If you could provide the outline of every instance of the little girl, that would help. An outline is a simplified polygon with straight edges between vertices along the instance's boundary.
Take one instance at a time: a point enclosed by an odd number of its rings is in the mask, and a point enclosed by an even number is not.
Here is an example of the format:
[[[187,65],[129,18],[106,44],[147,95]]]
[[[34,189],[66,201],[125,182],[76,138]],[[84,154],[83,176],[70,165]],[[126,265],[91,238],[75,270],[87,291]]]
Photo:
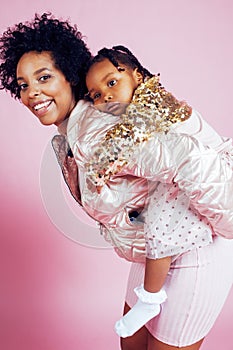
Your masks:
[[[86,77],[89,98],[99,110],[116,115],[121,115],[121,122],[110,128],[103,139],[102,146],[95,149],[93,160],[86,163],[87,175],[87,181],[91,181],[99,193],[113,176],[126,175],[125,168],[129,163],[136,148],[142,143],[146,150],[149,140],[157,134],[166,135],[171,132],[188,133],[197,127],[198,123],[202,125],[202,130],[197,130],[195,137],[205,146],[211,147],[222,153],[231,162],[226,150],[231,149],[231,142],[224,140],[194,111],[184,102],[179,101],[162,87],[159,81],[159,76],[152,76],[125,47],[119,46],[111,49],[102,49],[93,60]],[[158,183],[157,187],[149,189],[147,205],[142,213],[132,212],[131,220],[145,221],[146,255],[146,261],[144,285],[134,289],[138,300],[132,309],[115,324],[116,332],[122,337],[131,336],[151,319],[160,313],[161,305],[167,299],[166,292],[163,287],[171,262],[177,255],[197,247],[200,248],[211,243],[213,232],[208,220],[193,207],[188,196],[178,188],[175,182],[171,184]],[[214,226],[215,233],[233,238],[232,232],[224,232],[224,228],[218,232]],[[151,149],[148,145],[148,155]],[[190,172],[196,170],[190,168]]]

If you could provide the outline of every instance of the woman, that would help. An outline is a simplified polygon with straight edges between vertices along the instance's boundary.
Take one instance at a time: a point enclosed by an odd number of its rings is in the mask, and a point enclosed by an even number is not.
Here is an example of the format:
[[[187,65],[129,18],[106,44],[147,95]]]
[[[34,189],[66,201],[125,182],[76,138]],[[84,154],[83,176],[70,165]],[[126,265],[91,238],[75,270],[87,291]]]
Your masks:
[[[78,183],[82,187],[84,174],[80,168],[79,172],[80,178],[78,178],[76,165],[66,140],[67,124],[69,120],[68,128],[80,128],[84,139],[87,131],[86,121],[95,113],[88,103],[81,101],[77,103],[84,95],[85,91],[84,77],[88,62],[91,56],[80,34],[75,27],[71,27],[67,22],[61,22],[45,14],[40,17],[36,16],[31,23],[17,25],[5,33],[0,40],[0,55],[2,62],[0,67],[1,87],[11,92],[13,96],[21,100],[26,107],[36,116],[43,125],[56,125],[62,135],[54,138],[53,144],[67,182],[75,198],[81,203]],[[135,234],[135,226],[131,225],[127,217],[129,208],[135,208],[138,202],[137,196],[132,200],[131,193],[124,191],[124,198],[121,198],[121,210],[116,213],[112,210],[115,204],[119,207],[119,198],[112,202],[108,212],[102,212],[106,217],[106,221],[114,220],[122,225],[115,230],[104,229],[105,236],[115,245],[116,252],[123,254],[122,246],[125,247],[125,257],[136,262],[144,259],[144,243],[141,233],[141,227]],[[223,281],[217,284],[222,287],[216,295],[221,297],[221,301],[214,310],[213,319],[218,314],[231,286],[232,276],[231,272],[224,275],[219,272],[223,266],[231,265],[231,247],[217,238],[215,244],[201,255],[196,253],[196,262],[202,267],[211,265],[211,274],[208,274],[209,282],[213,283],[214,279],[222,277]],[[150,324],[147,328],[142,328],[136,335],[122,340],[122,350],[135,350],[176,349],[177,345],[164,337],[158,335],[156,340],[148,331]],[[192,271],[193,267],[190,263],[189,256],[183,256],[172,265],[171,276],[167,281],[170,304],[169,309],[181,297],[176,295],[176,291],[180,291],[180,284],[184,284],[181,275],[176,276],[176,272],[181,265],[185,267],[182,271]],[[143,275],[143,264],[133,264],[129,281],[131,286],[140,281]],[[132,176],[115,182],[113,186],[125,188],[126,184],[146,186],[142,180]],[[196,341],[192,340],[192,345],[177,344],[182,349],[190,349],[195,350],[199,349],[204,337],[210,329],[205,329],[204,336]],[[114,122],[108,115],[97,114],[101,119],[101,131],[105,132]],[[125,238],[124,232],[128,232],[134,235],[128,244],[120,242]],[[133,304],[133,296],[127,296],[126,310]],[[223,257],[220,261],[213,258],[221,253]],[[213,260],[218,264],[218,271],[214,264],[208,264]],[[169,292],[169,285],[173,285],[172,290],[173,295]],[[84,189],[92,196],[91,189]],[[141,198],[140,206],[146,199]],[[201,278],[207,278],[206,272]],[[72,140],[69,134],[70,144]],[[83,142],[88,146],[85,139]],[[161,326],[157,326],[161,331]],[[79,116],[83,117],[77,120]]]

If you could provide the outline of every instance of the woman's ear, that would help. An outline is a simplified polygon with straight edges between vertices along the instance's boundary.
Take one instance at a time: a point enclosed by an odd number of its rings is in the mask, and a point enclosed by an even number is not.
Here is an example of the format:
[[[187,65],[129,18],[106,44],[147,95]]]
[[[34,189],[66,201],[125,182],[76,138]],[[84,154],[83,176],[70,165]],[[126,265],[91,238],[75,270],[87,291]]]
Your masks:
[[[133,72],[134,74],[134,76],[138,84],[141,84],[143,81],[143,76],[141,72],[139,72],[138,68],[135,68]]]

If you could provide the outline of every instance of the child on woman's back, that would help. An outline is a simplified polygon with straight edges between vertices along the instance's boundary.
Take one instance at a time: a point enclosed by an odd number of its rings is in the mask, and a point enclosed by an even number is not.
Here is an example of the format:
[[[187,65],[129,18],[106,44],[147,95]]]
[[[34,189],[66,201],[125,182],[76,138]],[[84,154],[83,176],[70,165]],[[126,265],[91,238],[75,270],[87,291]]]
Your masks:
[[[200,225],[193,211],[187,210],[183,221],[190,220],[181,247],[179,230],[183,230],[178,217],[172,224],[170,216],[175,217],[174,210],[176,201],[188,209],[188,203],[172,196],[176,196],[177,187],[158,184],[155,179],[161,167],[164,173],[159,180],[166,180],[170,185],[174,180],[190,197],[190,202],[208,218],[215,231],[230,238],[233,232],[232,221],[228,219],[233,207],[233,185],[231,168],[222,163],[220,154],[211,149],[207,151],[196,139],[213,138],[209,141],[219,152],[226,148],[222,139],[207,127],[199,116],[193,112],[187,122],[179,123],[184,115],[189,116],[189,107],[185,108],[187,115],[182,112],[182,105],[163,90],[152,80],[146,81],[147,73],[135,58],[127,51],[120,53],[125,55],[120,58],[116,56],[118,50],[106,50],[102,58],[108,57],[113,65],[110,70],[124,73],[127,67],[131,72],[137,68],[145,80],[134,93],[133,100],[141,98],[149,107],[145,114],[139,104],[135,118],[134,108],[130,116],[130,107],[122,117],[100,112],[89,102],[81,100],[84,92],[82,83],[86,66],[91,56],[76,27],[71,27],[68,22],[51,18],[46,13],[41,16],[36,15],[32,22],[20,23],[8,29],[0,39],[0,81],[0,89],[7,89],[26,106],[43,125],[57,125],[60,135],[54,136],[52,143],[66,181],[74,197],[95,220],[100,221],[104,236],[110,241],[118,254],[130,261],[136,262],[145,260],[145,244],[142,214],[135,218],[145,206],[147,227],[145,235],[153,234],[148,239],[152,250],[148,250],[148,257],[173,256],[173,262],[165,285],[169,300],[164,306],[163,312],[148,325],[148,331],[122,343],[122,348],[167,348],[198,349],[204,338],[214,323],[221,309],[232,284],[232,246],[219,237],[214,237],[211,245],[198,249],[198,231],[211,230],[205,225]],[[117,326],[119,334],[131,334],[149,317],[142,318],[145,307],[140,302],[133,312],[139,315],[137,324],[131,323],[131,313]],[[85,166],[89,161],[93,171],[96,165],[92,161],[93,157],[107,168],[101,172],[104,187],[97,193],[95,184],[90,181],[92,173],[87,174]],[[142,283],[141,275],[145,265],[136,263],[132,267],[129,278],[129,292]],[[112,157],[112,144],[122,151],[122,164],[118,164],[118,152]],[[104,160],[98,159],[98,154],[93,155],[93,144],[97,146],[102,144],[100,155]],[[178,122],[170,127],[176,132],[184,132],[189,137],[166,130],[173,120]],[[132,293],[127,293],[126,308],[133,305]],[[192,247],[192,241],[197,248],[176,258],[177,254]],[[149,117],[155,117],[157,131],[164,130],[168,133],[154,133],[154,119]],[[117,173],[125,161],[129,162],[122,168],[126,174]],[[177,163],[179,171],[171,173],[168,169],[177,170],[172,166]],[[148,194],[151,194],[148,207],[145,199]],[[149,276],[147,285],[153,281],[154,273],[152,268],[152,280]],[[195,168],[204,159],[203,168]],[[169,195],[166,199],[167,189],[174,189]],[[138,295],[151,296],[147,293],[141,294],[137,287]],[[129,169],[138,173],[127,175]],[[117,82],[115,78],[110,85],[115,86]],[[111,155],[106,167],[106,156]],[[111,177],[110,169],[117,175]],[[150,210],[154,216],[150,221]],[[179,151],[179,141],[183,144]],[[176,210],[176,215],[180,215],[180,210]],[[157,264],[161,263],[162,259],[157,259]],[[147,265],[147,275],[151,267]],[[154,316],[156,310],[151,309]],[[121,111],[125,112],[125,105]],[[107,145],[107,152],[103,153]],[[193,156],[197,157],[193,163]],[[156,249],[160,245],[163,249]]]
[[[103,140],[102,146],[96,149],[93,157],[93,161],[87,164],[88,177],[96,186],[96,190],[101,192],[102,188],[112,176],[119,174],[127,163],[138,144],[142,143],[147,147],[146,141],[158,133],[167,134],[169,131],[194,135],[197,140],[206,145],[224,153],[225,145],[224,140],[194,111],[185,103],[177,100],[160,85],[158,76],[154,76],[145,69],[128,49],[121,46],[110,49],[102,49],[94,59],[87,74],[86,81],[89,97],[98,109],[116,115],[122,115],[122,121],[108,131]],[[157,187],[148,198],[148,202],[142,213],[132,212],[131,220],[143,220],[145,224],[146,252],[147,253],[144,285],[134,289],[139,299],[134,307],[116,323],[115,329],[122,338],[133,334],[152,318],[159,314],[161,305],[166,299],[166,293],[163,287],[171,262],[177,255],[194,248],[200,248],[212,242],[213,231],[206,218],[199,214],[190,203],[188,196],[178,188],[177,183],[169,184],[158,183]],[[152,151],[156,153],[148,144],[148,155]]]

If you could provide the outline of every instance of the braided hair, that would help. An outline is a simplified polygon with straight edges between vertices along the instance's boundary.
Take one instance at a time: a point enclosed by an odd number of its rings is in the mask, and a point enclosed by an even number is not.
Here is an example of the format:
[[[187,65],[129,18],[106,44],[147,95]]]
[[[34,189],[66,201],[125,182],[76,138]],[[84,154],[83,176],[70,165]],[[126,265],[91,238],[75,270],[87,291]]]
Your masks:
[[[153,74],[149,72],[146,68],[144,68],[138,60],[129,49],[121,45],[117,45],[119,46],[114,46],[110,49],[106,48],[99,50],[97,54],[90,62],[89,68],[94,64],[98,62],[100,62],[107,58],[117,69],[121,63],[122,64],[129,68],[133,69],[133,71],[136,67],[141,74],[142,74],[143,78],[149,77],[149,78],[153,76]]]

